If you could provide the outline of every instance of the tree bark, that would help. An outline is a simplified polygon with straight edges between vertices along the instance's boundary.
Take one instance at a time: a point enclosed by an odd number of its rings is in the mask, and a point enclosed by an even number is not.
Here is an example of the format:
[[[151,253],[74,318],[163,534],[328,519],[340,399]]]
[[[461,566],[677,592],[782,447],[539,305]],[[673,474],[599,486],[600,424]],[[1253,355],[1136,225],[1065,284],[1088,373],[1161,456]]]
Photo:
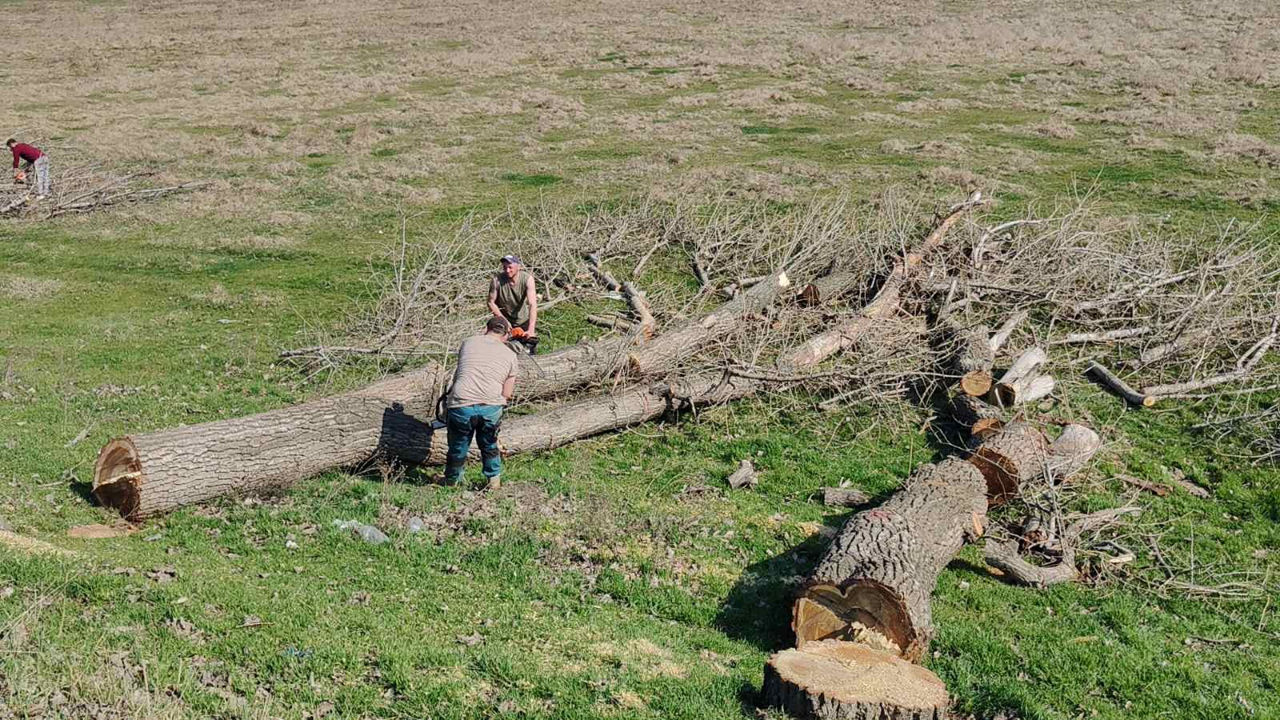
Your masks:
[[[816,641],[798,649],[785,650],[772,656],[765,667],[763,694],[766,706],[780,708],[794,718],[837,718],[853,720],[945,720],[949,700],[945,685],[936,675],[921,666],[912,664],[893,654],[853,643],[836,641]]]
[[[251,416],[117,438],[102,448],[95,466],[93,493],[102,505],[116,509],[127,518],[139,519],[233,492],[259,491],[285,485],[335,467],[357,465],[376,455],[380,448],[410,446],[415,436],[434,415],[434,402],[449,373],[433,366],[383,380],[357,391]],[[413,399],[406,405],[400,399]]]
[[[804,587],[792,610],[797,647],[803,650],[808,642],[828,639],[849,640],[878,645],[915,662],[924,655],[932,632],[930,598],[940,572],[959,550],[968,536],[980,535],[985,521],[987,484],[981,472],[969,462],[953,458],[918,470],[901,490],[882,505],[853,516],[832,543]]]

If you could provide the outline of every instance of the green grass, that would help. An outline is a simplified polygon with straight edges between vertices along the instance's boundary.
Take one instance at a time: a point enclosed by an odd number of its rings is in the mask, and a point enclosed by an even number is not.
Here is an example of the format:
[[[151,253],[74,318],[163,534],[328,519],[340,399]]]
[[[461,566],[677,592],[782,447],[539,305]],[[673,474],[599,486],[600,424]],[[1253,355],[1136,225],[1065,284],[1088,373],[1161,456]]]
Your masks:
[[[896,423],[858,407],[820,413],[803,403],[783,410],[749,402],[508,462],[505,491],[495,496],[430,485],[419,471],[397,477],[331,472],[259,504],[228,500],[149,521],[128,537],[90,542],[66,539],[69,526],[114,519],[85,498],[96,449],[112,437],[268,410],[355,386],[375,371],[363,365],[313,385],[277,360],[278,349],[307,344],[313,330],[339,328],[353,304],[367,299],[369,269],[394,237],[400,201],[351,183],[405,163],[396,183],[412,190],[447,187],[445,201],[419,201],[421,239],[446,238],[469,213],[544,198],[605,207],[648,187],[625,173],[629,165],[658,160],[701,190],[699,174],[800,166],[790,189],[829,175],[861,199],[896,181],[952,201],[956,188],[929,184],[921,176],[941,164],[973,171],[991,181],[992,217],[1019,217],[1030,205],[1046,212],[1081,185],[1114,214],[1160,215],[1191,228],[1234,217],[1278,230],[1273,199],[1245,206],[1230,192],[1268,172],[1244,160],[1206,157],[1172,135],[1168,151],[1128,148],[1123,129],[1081,121],[1074,139],[1041,138],[1030,129],[1049,117],[1044,109],[969,106],[910,114],[905,126],[852,120],[864,112],[894,115],[898,103],[1024,81],[1029,69],[971,67],[936,77],[912,67],[884,77],[903,86],[872,93],[824,80],[807,116],[709,104],[668,115],[715,129],[683,141],[611,131],[609,123],[535,124],[535,114],[417,119],[412,99],[462,90],[482,94],[541,81],[518,74],[477,88],[465,77],[425,77],[357,99],[259,114],[300,130],[316,123],[335,146],[277,146],[283,138],[261,138],[251,168],[214,166],[210,176],[272,180],[270,203],[237,210],[257,189],[222,196],[210,207],[155,204],[153,210],[0,225],[0,274],[56,283],[39,297],[0,296],[0,374],[13,363],[0,407],[0,513],[19,532],[78,552],[65,560],[13,551],[0,558],[0,715],[35,716],[61,693],[67,718],[125,705],[133,716],[301,718],[332,702],[332,717],[751,718],[765,658],[788,643],[790,593],[824,546],[818,528],[839,526],[845,516],[814,501],[816,490],[845,480],[882,498],[918,464],[937,458],[918,413]],[[945,680],[961,714],[1031,718],[1240,718],[1280,716],[1280,627],[1273,600],[1207,601],[1154,593],[1164,574],[1143,538],[1124,538],[1138,558],[1098,583],[1036,591],[1003,584],[970,547],[941,575],[933,607],[938,633],[925,664]],[[1176,471],[1213,490],[1213,498],[1138,496],[1122,481],[1106,481],[1082,500],[1091,509],[1133,500],[1144,506],[1143,527],[1159,528],[1164,557],[1200,583],[1242,570],[1273,588],[1280,537],[1280,486],[1275,469],[1254,467],[1194,435],[1192,411],[1129,412],[1092,387],[1066,382],[1073,406],[1113,432],[1118,454],[1097,471],[1165,481]],[[729,66],[681,91],[662,84],[679,70],[603,44],[582,65],[552,72],[590,112],[656,112],[683,92],[780,86],[793,78]],[[549,311],[539,324],[552,345],[594,333],[584,315],[617,305],[604,300]],[[187,143],[242,137],[244,128],[201,118],[171,124]],[[360,126],[394,126],[396,144],[348,156],[343,149]],[[393,541],[375,548],[332,528],[338,518],[378,523]],[[743,457],[753,457],[763,476],[755,491],[730,492],[722,480]],[[948,140],[965,153],[954,160],[880,149],[891,138],[912,146]],[[1274,138],[1275,98],[1268,96],[1244,117],[1242,131]],[[656,255],[649,272],[689,294],[694,281]],[[1098,89],[1062,103],[1085,111],[1108,106],[1124,97]],[[586,84],[619,75],[652,84],[632,96]],[[507,171],[525,134],[538,142],[527,167],[557,171]],[[203,145],[176,145],[171,160],[194,174]],[[143,93],[96,90],[83,97],[101,102],[139,102]],[[440,522],[431,534],[409,535],[403,524],[412,515]],[[378,44],[350,60],[374,64],[393,49]],[[229,86],[200,84],[196,92],[228,103]],[[264,169],[274,163],[302,165],[283,178]],[[672,147],[689,153],[678,167],[663,158]],[[421,147],[450,151],[419,165]],[[432,40],[443,49],[469,47],[465,41]]]

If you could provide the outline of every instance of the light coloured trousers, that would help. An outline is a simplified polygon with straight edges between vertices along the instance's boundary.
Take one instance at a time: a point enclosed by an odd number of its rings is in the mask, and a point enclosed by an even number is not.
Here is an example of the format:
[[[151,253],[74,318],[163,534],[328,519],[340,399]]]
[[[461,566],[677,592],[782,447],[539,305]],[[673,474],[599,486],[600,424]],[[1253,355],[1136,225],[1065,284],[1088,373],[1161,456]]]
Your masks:
[[[48,195],[50,191],[50,163],[47,155],[43,155],[31,163],[25,163],[24,170],[30,174],[34,174],[34,187],[38,195]]]

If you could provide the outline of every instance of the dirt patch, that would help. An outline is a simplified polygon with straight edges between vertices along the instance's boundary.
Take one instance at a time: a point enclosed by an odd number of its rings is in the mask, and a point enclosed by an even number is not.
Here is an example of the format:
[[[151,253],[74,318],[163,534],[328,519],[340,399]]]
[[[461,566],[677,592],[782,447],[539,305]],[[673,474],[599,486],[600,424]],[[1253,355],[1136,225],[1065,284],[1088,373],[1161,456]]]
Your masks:
[[[49,279],[41,279],[10,275],[0,276],[0,296],[21,300],[29,301],[45,299],[58,293],[64,285],[61,281]]]

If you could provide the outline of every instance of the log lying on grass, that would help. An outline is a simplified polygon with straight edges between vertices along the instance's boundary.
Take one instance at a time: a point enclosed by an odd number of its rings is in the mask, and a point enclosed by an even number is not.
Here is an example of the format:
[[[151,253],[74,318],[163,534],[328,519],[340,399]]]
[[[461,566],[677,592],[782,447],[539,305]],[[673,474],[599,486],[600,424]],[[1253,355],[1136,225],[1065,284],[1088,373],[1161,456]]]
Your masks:
[[[414,418],[432,418],[434,402],[448,374],[443,369],[434,366],[386,379],[357,391],[260,414],[114,439],[101,450],[94,469],[93,493],[99,502],[134,520],[231,493],[265,490],[286,485],[334,467],[356,465],[369,459],[383,447],[407,444],[421,423]],[[399,403],[403,397],[422,401],[417,405]]]
[[[925,466],[910,477],[904,488],[879,507],[852,516],[818,563],[792,610],[797,649],[803,650],[809,642],[830,639],[855,641],[881,648],[915,662],[925,653],[932,631],[930,598],[940,573],[962,546],[967,537],[981,535],[987,506],[985,478],[972,463],[952,458],[938,464]]]
[[[999,505],[1017,496],[1022,486],[1038,476],[1043,476],[1046,470],[1048,443],[1041,432],[1026,422],[1014,422],[1006,425],[982,440],[981,444],[968,459],[981,473],[986,483],[986,495],[991,505]]]

